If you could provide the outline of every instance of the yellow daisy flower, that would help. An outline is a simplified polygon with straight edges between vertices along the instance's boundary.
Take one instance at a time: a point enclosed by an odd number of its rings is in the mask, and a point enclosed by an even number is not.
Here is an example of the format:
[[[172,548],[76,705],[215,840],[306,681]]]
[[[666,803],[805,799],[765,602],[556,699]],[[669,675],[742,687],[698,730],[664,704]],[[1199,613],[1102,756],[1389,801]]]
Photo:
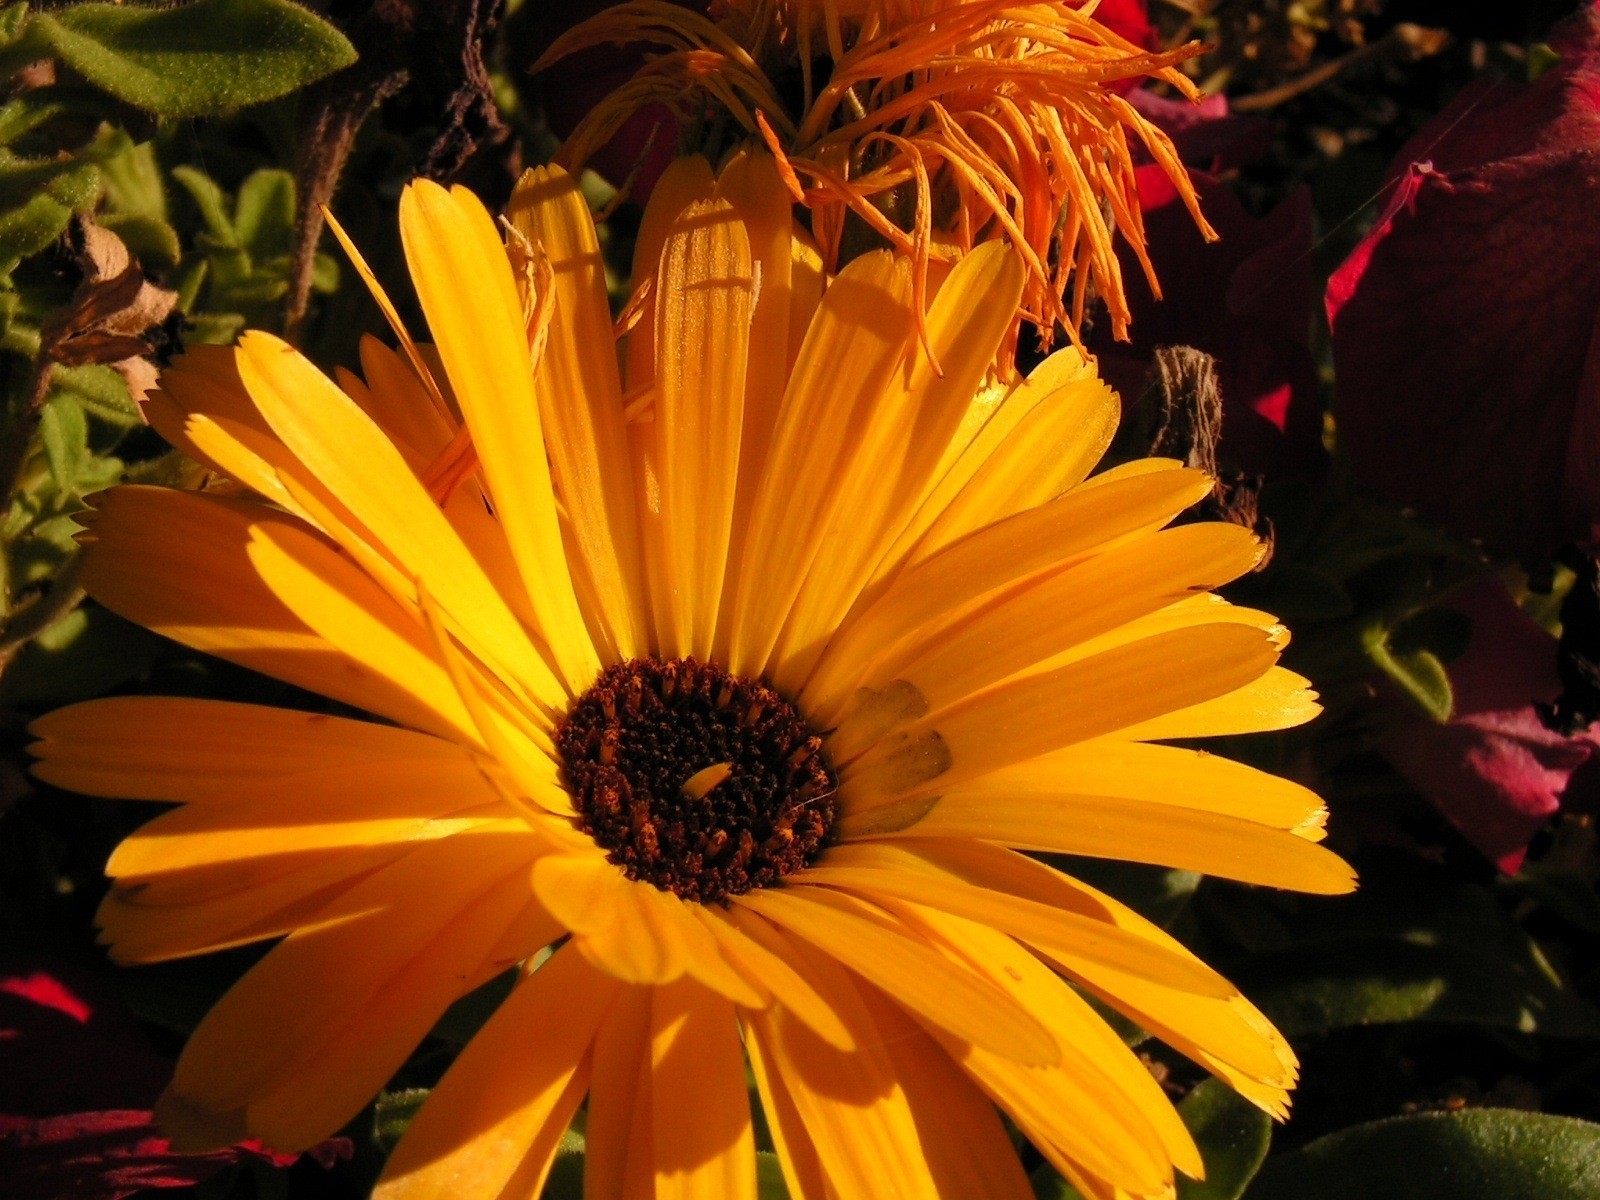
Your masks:
[[[1125,858],[1317,893],[1349,889],[1348,868],[1319,845],[1322,804],[1299,785],[1166,741],[1295,725],[1316,711],[1305,682],[1274,664],[1287,635],[1269,615],[1228,605],[1207,590],[1251,568],[1260,550],[1249,532],[1223,523],[1166,527],[1210,482],[1170,460],[1089,474],[1115,425],[1118,401],[1070,349],[1011,386],[987,374],[1025,276],[1015,252],[989,243],[933,279],[926,325],[942,374],[918,344],[910,264],[886,252],[863,255],[830,280],[792,220],[776,162],[748,152],[715,177],[702,159],[679,162],[658,190],[638,243],[654,296],[617,353],[594,227],[579,190],[559,169],[530,172],[505,214],[509,243],[470,193],[414,183],[400,203],[404,249],[434,343],[363,344],[361,373],[328,378],[278,338],[249,332],[235,350],[198,347],[166,373],[151,423],[230,484],[198,493],[128,485],[99,497],[87,537],[85,585],[108,608],[179,641],[374,715],[376,720],[200,699],[120,696],[66,708],[34,723],[40,778],[87,794],[178,802],[119,846],[99,922],[117,960],[146,963],[281,938],[211,1011],[189,1040],[158,1113],[182,1150],[255,1137],[286,1151],[316,1143],[361,1111],[455,999],[515,967],[516,986],[434,1089],[385,1168],[381,1200],[536,1197],[571,1119],[585,1105],[587,1197],[755,1197],[755,1146],[747,1063],[791,1194],[803,1199],[1031,1196],[1001,1112],[1087,1197],[1170,1197],[1175,1171],[1200,1175],[1198,1153],[1161,1089],[1090,1004],[1109,1004],[1280,1116],[1296,1074],[1293,1053],[1255,1008],[1173,939],[1117,902],[1019,850]]]
[[[1019,251],[1027,273],[1008,349],[1023,319],[1035,325],[1046,348],[1060,326],[1076,345],[1091,295],[1103,300],[1114,337],[1126,340],[1131,316],[1115,246],[1119,237],[1131,248],[1157,298],[1161,290],[1147,251],[1132,158],[1137,146],[1162,167],[1205,238],[1215,238],[1170,138],[1141,114],[1118,90],[1150,76],[1194,100],[1199,93],[1176,66],[1202,51],[1199,42],[1157,53],[1135,45],[1094,19],[1094,5],[1060,0],[722,0],[707,15],[665,0],[632,0],[609,7],[571,30],[548,50],[534,70],[575,51],[609,42],[649,44],[659,52],[583,120],[561,151],[560,162],[580,166],[644,104],[673,107],[699,150],[733,130],[762,142],[780,159],[794,200],[807,208],[827,268],[835,270],[874,237],[914,256],[920,286],[930,258],[956,259],[982,241],[1003,237]]]

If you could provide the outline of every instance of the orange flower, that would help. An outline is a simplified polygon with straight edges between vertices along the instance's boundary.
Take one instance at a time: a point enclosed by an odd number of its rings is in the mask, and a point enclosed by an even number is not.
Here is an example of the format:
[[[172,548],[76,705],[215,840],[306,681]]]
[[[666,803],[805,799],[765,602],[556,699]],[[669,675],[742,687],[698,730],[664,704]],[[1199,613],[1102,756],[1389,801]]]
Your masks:
[[[542,57],[540,66],[583,48],[611,41],[651,42],[662,50],[580,125],[559,156],[567,166],[583,163],[643,104],[664,103],[675,109],[693,147],[715,155],[730,140],[761,139],[783,165],[793,198],[810,210],[812,228],[830,271],[872,245],[887,243],[915,256],[919,300],[924,300],[931,262],[954,259],[982,241],[1003,236],[1021,252],[1028,277],[1017,315],[1037,326],[1045,345],[1061,326],[1076,345],[1091,293],[1104,300],[1115,337],[1125,338],[1130,315],[1114,245],[1119,236],[1130,246],[1154,288],[1132,169],[1136,142],[1167,172],[1205,236],[1214,237],[1169,139],[1134,109],[1114,85],[1152,75],[1193,98],[1194,86],[1173,67],[1199,51],[1197,44],[1152,54],[1096,22],[1089,8],[1065,2],[1022,4],[1009,0],[724,0],[711,17],[657,0],[637,0],[614,7],[569,32]]]

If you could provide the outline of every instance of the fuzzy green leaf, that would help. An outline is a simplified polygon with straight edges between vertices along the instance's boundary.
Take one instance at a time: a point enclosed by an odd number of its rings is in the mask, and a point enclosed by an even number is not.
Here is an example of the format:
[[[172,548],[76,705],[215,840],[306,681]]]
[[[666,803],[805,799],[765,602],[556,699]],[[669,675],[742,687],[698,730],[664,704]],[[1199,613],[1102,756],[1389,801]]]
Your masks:
[[[40,415],[39,434],[51,475],[58,492],[74,495],[81,466],[88,454],[88,428],[83,410],[75,397],[58,393],[44,405]]]
[[[1600,1193],[1600,1126],[1567,1117],[1507,1110],[1483,1109],[1448,1114],[1438,1113],[1399,1117],[1339,1131],[1267,1164],[1245,1195],[1248,1200],[1411,1200],[1424,1197],[1454,1200],[1591,1200]]]
[[[386,1153],[392,1151],[427,1098],[430,1090],[426,1088],[408,1088],[380,1093],[376,1100],[373,1117],[373,1135],[380,1148]]]
[[[176,265],[181,258],[181,244],[177,233],[170,224],[158,218],[138,215],[103,214],[97,219],[100,225],[118,235],[133,255],[146,267],[164,268]]]
[[[1271,1141],[1271,1118],[1216,1079],[1203,1081],[1179,1104],[1179,1112],[1201,1151],[1206,1170],[1206,1180],[1197,1182],[1180,1176],[1178,1183],[1178,1200],[1237,1200],[1263,1163]]]
[[[312,13],[286,0],[199,0],[173,9],[90,3],[35,16],[27,32],[74,71],[118,98],[162,117],[192,117],[216,114],[278,98],[354,62],[357,53],[344,36]]]
[[[109,208],[124,216],[135,216],[164,221],[168,215],[161,170],[153,143],[145,142],[128,148],[125,152],[108,159],[102,165],[106,187],[106,199]]]
[[[75,403],[85,412],[118,428],[131,428],[142,424],[142,419],[122,376],[110,367],[99,365],[87,365],[71,368],[58,368],[53,379],[57,392]]]
[[[204,172],[192,166],[178,166],[171,172],[174,178],[192,198],[211,238],[219,245],[232,247],[239,244],[232,220],[226,210],[225,195],[220,187]]]
[[[233,227],[237,240],[253,257],[262,259],[288,253],[295,219],[296,191],[293,175],[285,170],[263,169],[254,172],[241,184],[236,198]]]

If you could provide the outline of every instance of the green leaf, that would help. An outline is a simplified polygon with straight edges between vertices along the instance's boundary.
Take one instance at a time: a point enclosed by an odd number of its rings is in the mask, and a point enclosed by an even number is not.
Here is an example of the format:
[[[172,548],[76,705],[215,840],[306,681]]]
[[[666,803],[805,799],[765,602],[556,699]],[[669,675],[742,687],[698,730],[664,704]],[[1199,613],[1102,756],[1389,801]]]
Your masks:
[[[376,1141],[385,1154],[391,1152],[398,1143],[431,1091],[426,1088],[408,1088],[380,1093],[375,1103],[373,1118],[373,1134]]]
[[[0,212],[0,274],[7,274],[23,259],[44,250],[62,234],[75,211],[92,206],[98,187],[98,170],[86,165],[60,176],[19,206]],[[64,200],[57,192],[66,194]],[[87,201],[79,202],[87,194]]]
[[[1571,1118],[1507,1110],[1481,1109],[1457,1113],[1404,1116],[1339,1131],[1268,1163],[1246,1193],[1246,1200],[1589,1200],[1600,1195],[1600,1126]]]
[[[341,280],[341,268],[338,260],[329,254],[319,253],[313,258],[312,277],[312,289],[319,294],[329,295],[337,291]]]
[[[1368,635],[1364,643],[1368,658],[1375,666],[1386,674],[1430,717],[1441,724],[1449,720],[1454,708],[1454,698],[1451,683],[1441,661],[1432,651],[1424,649],[1405,653],[1396,651],[1389,643],[1386,631],[1378,630]]]
[[[0,145],[8,146],[34,129],[67,111],[67,106],[45,93],[30,92],[11,100],[0,106]]]
[[[98,224],[118,235],[133,255],[145,266],[161,268],[177,265],[181,256],[181,246],[177,232],[164,220],[147,216],[106,213],[98,216]]]
[[[790,1195],[777,1155],[770,1151],[757,1151],[757,1183],[759,1200],[789,1200]]]
[[[0,158],[0,203],[7,207],[14,207],[24,204],[42,191],[70,209],[79,210],[92,206],[98,198],[100,190],[100,175],[92,165],[79,163],[70,158],[42,160],[21,158],[7,155]]]
[[[574,1126],[564,1133],[550,1171],[544,1194],[545,1200],[582,1200],[584,1190],[583,1183],[584,1165],[586,1154],[586,1140],[582,1131]]]
[[[1237,1200],[1263,1163],[1271,1141],[1271,1118],[1218,1080],[1208,1079],[1196,1087],[1179,1106],[1179,1112],[1194,1137],[1206,1167],[1206,1180],[1195,1181],[1179,1176],[1177,1187],[1178,1200]]]
[[[263,259],[288,252],[295,220],[296,190],[293,176],[287,170],[261,169],[251,174],[240,186],[236,199],[233,227],[237,240],[253,257]]]
[[[239,245],[233,223],[226,210],[225,195],[221,187],[204,172],[194,167],[185,165],[173,168],[172,175],[192,198],[212,239],[220,245],[232,247]]]
[[[197,0],[172,9],[92,3],[35,16],[27,32],[76,72],[118,98],[162,117],[191,117],[217,114],[280,97],[354,62],[357,54],[346,38],[326,22],[288,0]]]
[[[148,218],[165,222],[168,215],[161,169],[153,143],[146,142],[131,147],[103,163],[108,208],[123,216]]]
[[[186,341],[205,344],[226,345],[236,340],[246,325],[245,315],[237,313],[208,313],[193,318],[186,335]]]
[[[112,368],[100,365],[87,365],[71,368],[57,368],[52,382],[57,392],[71,398],[85,412],[119,428],[130,428],[142,424],[142,418],[128,391],[123,377]]]
[[[88,428],[83,410],[74,397],[58,393],[45,403],[41,411],[39,433],[49,469],[58,491],[64,494],[74,494],[81,466],[88,454]]]
[[[1440,886],[1438,878],[1427,874],[1409,888],[1375,876],[1366,893],[1321,903],[1299,921],[1291,942],[1234,966],[1228,974],[1289,1037],[1338,1029],[1416,1021],[1459,1023],[1555,1037],[1600,1038],[1600,1012],[1564,985],[1534,942],[1484,889],[1470,886]]]
[[[0,10],[0,45],[8,45],[20,36],[27,21],[29,5],[24,2],[8,5]]]
[[[1050,1164],[1046,1163],[1038,1167],[1030,1176],[1030,1182],[1036,1200],[1082,1200],[1082,1194],[1070,1184],[1066,1182]]]

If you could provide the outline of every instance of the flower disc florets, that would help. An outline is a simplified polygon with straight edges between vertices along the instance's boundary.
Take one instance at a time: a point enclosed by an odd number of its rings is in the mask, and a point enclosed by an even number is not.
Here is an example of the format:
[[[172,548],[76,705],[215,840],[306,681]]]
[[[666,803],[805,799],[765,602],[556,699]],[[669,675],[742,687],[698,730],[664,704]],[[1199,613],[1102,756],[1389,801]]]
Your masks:
[[[811,862],[826,842],[834,817],[836,778],[823,753],[822,742],[788,701],[762,682],[735,677],[714,664],[683,657],[675,660],[638,659],[612,666],[575,703],[555,735],[567,782],[586,830],[628,876],[694,901],[711,902],[771,885]]]

